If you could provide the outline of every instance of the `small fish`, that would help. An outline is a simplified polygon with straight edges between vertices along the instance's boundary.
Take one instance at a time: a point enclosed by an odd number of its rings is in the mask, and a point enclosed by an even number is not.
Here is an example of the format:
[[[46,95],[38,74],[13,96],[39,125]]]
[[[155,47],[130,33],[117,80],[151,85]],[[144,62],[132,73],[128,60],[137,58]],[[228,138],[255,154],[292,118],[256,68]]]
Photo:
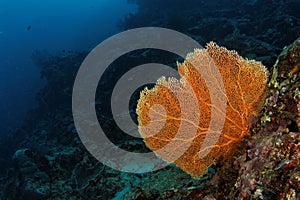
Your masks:
[[[28,31],[31,30],[31,25],[28,25],[27,28]]]
[[[274,169],[276,171],[280,169],[285,168],[291,167],[298,162],[296,161],[298,160],[292,160],[286,159],[282,161],[281,161],[278,166]]]

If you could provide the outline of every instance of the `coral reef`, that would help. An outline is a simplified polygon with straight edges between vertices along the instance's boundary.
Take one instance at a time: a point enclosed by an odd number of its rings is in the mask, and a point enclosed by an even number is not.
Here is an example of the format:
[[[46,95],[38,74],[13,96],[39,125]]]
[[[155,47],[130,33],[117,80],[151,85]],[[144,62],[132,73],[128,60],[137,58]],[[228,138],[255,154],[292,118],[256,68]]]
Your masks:
[[[242,1],[238,0],[234,1],[184,1],[176,0],[166,6],[165,1],[150,3],[146,0],[132,1],[139,6],[138,12],[128,15],[125,19],[120,22],[120,27],[125,30],[132,28],[147,26],[159,26],[174,29],[182,32],[190,36],[202,44],[208,43],[210,41],[219,41],[217,43],[230,49],[235,49],[242,56],[257,60],[262,61],[265,66],[271,67],[274,63],[283,46],[292,42],[298,35],[300,31],[299,8],[299,2],[294,0],[278,1],[256,0],[258,1]],[[163,12],[159,11],[162,7]]]
[[[297,66],[300,61],[300,38],[283,50],[274,66],[272,76],[268,86],[270,91],[262,114],[261,121],[254,129],[254,136],[248,142],[247,153],[235,161],[241,166],[240,168],[240,176],[236,183],[236,187],[240,192],[239,198],[253,197],[263,199],[269,198],[288,199],[300,199],[300,131],[299,122],[297,125],[297,119],[299,119],[299,106],[300,100],[299,96],[300,82],[300,74]]]
[[[54,56],[36,52],[33,57],[41,71],[41,76],[46,80],[45,87],[37,94],[38,106],[28,114],[28,118],[22,127],[10,134],[0,136],[0,199],[14,200],[25,199],[47,199],[56,200],[75,199],[79,200],[94,199],[218,199],[299,199],[299,127],[300,121],[299,78],[300,54],[299,39],[282,50],[284,46],[293,42],[299,35],[300,29],[299,10],[299,2],[294,0],[278,1],[257,0],[253,1],[186,1],[176,0],[169,4],[165,1],[157,1],[149,6],[149,0],[132,0],[140,6],[137,12],[126,17],[120,24],[123,30],[140,26],[155,26],[175,28],[204,44],[209,41],[216,41],[221,45],[237,50],[241,56],[261,61],[272,72],[268,84],[269,94],[257,122],[251,128],[250,135],[242,140],[240,147],[234,152],[231,160],[222,160],[208,168],[208,173],[198,179],[193,179],[187,174],[172,164],[161,170],[144,174],[132,174],[120,172],[104,166],[92,157],[81,144],[72,119],[71,100],[72,87],[76,72],[88,52],[72,52]],[[149,152],[141,139],[129,137],[118,128],[111,115],[109,102],[114,85],[123,74],[134,66],[146,63],[161,63],[175,68],[178,56],[162,51],[150,49],[142,49],[127,54],[121,57],[108,68],[98,86],[96,101],[96,109],[99,122],[109,137],[118,147],[135,152]],[[135,111],[140,89],[133,96],[129,105],[131,118],[138,120]]]

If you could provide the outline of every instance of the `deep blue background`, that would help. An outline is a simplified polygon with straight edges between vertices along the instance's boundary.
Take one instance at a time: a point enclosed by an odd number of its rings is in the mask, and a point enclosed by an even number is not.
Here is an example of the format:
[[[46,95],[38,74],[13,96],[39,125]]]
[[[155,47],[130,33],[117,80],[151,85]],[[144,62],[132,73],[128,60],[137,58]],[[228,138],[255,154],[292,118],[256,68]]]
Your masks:
[[[43,82],[39,77],[39,68],[32,63],[31,56],[34,50],[39,50],[45,51],[51,54],[57,54],[64,50],[68,51],[85,50],[89,50],[108,37],[118,32],[116,24],[126,13],[134,12],[137,9],[132,5],[127,5],[125,0],[25,0],[0,0],[0,105],[0,134],[7,133],[21,124],[27,112],[34,107],[35,103],[34,97],[36,93],[42,86]],[[32,27],[28,30],[28,26]]]

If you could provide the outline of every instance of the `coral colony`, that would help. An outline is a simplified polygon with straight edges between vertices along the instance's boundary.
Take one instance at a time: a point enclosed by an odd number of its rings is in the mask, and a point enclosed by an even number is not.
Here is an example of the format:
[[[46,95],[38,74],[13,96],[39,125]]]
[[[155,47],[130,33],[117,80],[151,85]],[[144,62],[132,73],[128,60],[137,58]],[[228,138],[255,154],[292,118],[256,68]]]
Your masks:
[[[172,140],[178,140],[177,146],[192,138],[178,138],[176,137],[181,121],[191,121],[189,117],[194,115],[195,103],[200,105],[199,121],[194,123],[187,123],[184,128],[179,130],[186,132],[186,136],[190,130],[190,126],[197,126],[197,132],[194,137],[191,145],[185,153],[181,156],[174,163],[184,171],[196,178],[201,177],[207,170],[209,166],[213,164],[222,156],[226,158],[231,154],[245,136],[249,136],[250,118],[257,116],[265,100],[267,84],[268,72],[262,64],[253,60],[246,60],[241,57],[234,51],[230,51],[223,47],[219,47],[215,43],[209,42],[204,50],[196,49],[193,53],[188,55],[184,63],[177,65],[181,76],[185,78],[184,80],[177,80],[173,78],[168,79],[162,78],[157,81],[157,85],[152,90],[146,89],[141,92],[141,97],[138,103],[137,110],[141,136],[146,137],[144,140],[148,147],[155,151],[160,149]],[[224,83],[227,107],[224,126],[223,130],[217,143],[212,148],[208,155],[203,158],[197,156],[205,138],[206,134],[215,134],[213,130],[209,130],[209,125],[212,107],[218,108],[219,105],[213,105],[210,100],[209,91],[204,80],[199,72],[198,68],[207,68],[208,72],[210,65],[208,56],[210,56],[220,72]],[[166,123],[163,129],[157,134],[152,134],[158,132],[156,123],[145,128],[143,126],[149,125],[151,120],[164,122],[162,118],[165,116],[160,113],[159,107],[151,111],[158,113],[150,118],[148,114],[152,105],[159,104],[165,107],[166,111]],[[195,91],[198,102],[191,103],[187,102],[183,106],[189,106],[188,113],[181,114],[180,105],[175,95],[170,91],[169,87],[173,87],[177,91],[178,95],[185,96],[185,101],[191,101],[188,93]],[[157,155],[168,161],[168,152]],[[185,79],[192,88],[186,88]],[[212,78],[215,74],[209,74]],[[215,86],[218,87],[217,81]],[[150,137],[146,136],[154,135]]]

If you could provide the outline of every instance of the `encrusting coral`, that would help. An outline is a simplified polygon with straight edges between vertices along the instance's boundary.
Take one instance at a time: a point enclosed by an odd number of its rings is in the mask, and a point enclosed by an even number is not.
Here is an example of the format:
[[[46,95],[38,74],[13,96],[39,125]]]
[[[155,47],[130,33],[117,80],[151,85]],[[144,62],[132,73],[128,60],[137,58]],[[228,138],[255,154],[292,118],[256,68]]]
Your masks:
[[[186,144],[190,142],[190,146],[173,162],[184,171],[190,174],[195,178],[199,178],[207,171],[208,167],[215,163],[220,157],[229,158],[242,139],[250,134],[250,122],[258,115],[265,100],[268,76],[268,72],[264,66],[259,62],[252,60],[243,59],[234,51],[230,51],[223,47],[219,47],[215,43],[211,42],[207,44],[206,49],[197,49],[192,53],[188,55],[185,61],[181,64],[177,63],[179,73],[182,78],[179,80],[172,78],[167,79],[163,77],[157,81],[157,83],[153,89],[146,88],[141,92],[137,107],[138,120],[140,133],[148,147],[152,150],[160,157],[168,162],[172,162],[171,156],[178,150],[181,150]],[[212,109],[218,110],[218,104],[213,104],[210,98],[210,94],[206,82],[200,73],[201,69],[205,69],[210,77],[215,77],[209,68],[211,59],[219,71],[224,83],[225,94],[218,94],[225,96],[226,113],[222,116],[225,117],[224,126],[221,133],[215,133],[214,130],[210,130],[210,124]],[[210,152],[204,157],[199,157],[199,153],[207,134],[218,134],[219,137],[216,143],[210,147]],[[158,150],[175,141],[175,146],[167,152]],[[197,128],[195,136],[190,139],[188,136],[193,128]],[[195,94],[198,102],[193,102],[191,94]],[[190,118],[199,119],[195,124]],[[180,104],[184,106],[189,109],[181,109]],[[196,112],[199,105],[200,112]],[[183,98],[183,102],[178,101]],[[215,87],[219,87],[218,83]]]

